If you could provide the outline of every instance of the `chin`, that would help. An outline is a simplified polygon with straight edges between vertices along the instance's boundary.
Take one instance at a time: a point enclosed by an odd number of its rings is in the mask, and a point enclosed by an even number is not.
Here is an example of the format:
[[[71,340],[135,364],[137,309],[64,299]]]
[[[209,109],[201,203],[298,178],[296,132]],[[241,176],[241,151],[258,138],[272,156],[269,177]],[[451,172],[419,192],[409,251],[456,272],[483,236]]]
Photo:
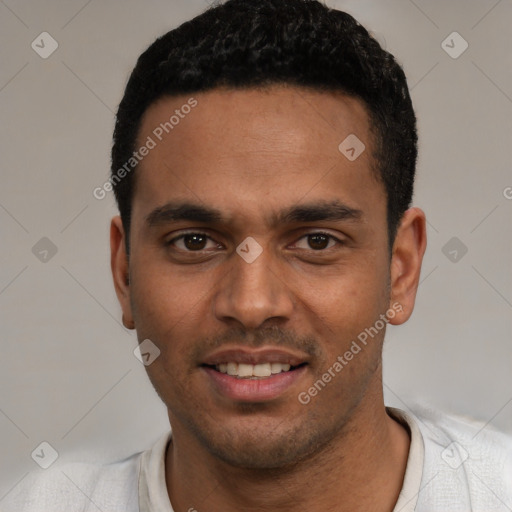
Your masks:
[[[327,432],[313,428],[309,425],[302,425],[283,429],[280,424],[266,429],[264,425],[256,426],[242,430],[238,429],[234,431],[228,428],[223,429],[222,432],[196,432],[203,447],[209,451],[213,456],[234,467],[254,470],[289,469],[326,447],[337,434],[333,432]]]
[[[292,452],[283,450],[283,446],[280,442],[279,446],[261,448],[261,446],[245,445],[240,449],[235,449],[231,446],[228,447],[222,446],[209,447],[212,454],[231,466],[243,469],[259,470],[280,469],[296,464],[303,458],[296,450]]]

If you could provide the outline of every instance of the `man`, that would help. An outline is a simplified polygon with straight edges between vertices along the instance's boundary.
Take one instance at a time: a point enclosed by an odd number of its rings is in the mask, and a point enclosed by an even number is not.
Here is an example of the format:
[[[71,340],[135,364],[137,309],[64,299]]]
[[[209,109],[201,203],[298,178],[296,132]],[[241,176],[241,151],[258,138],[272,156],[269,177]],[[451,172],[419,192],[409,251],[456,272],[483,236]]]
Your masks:
[[[498,511],[512,508],[512,439],[483,425],[425,411],[409,413],[384,406],[382,383],[382,347],[387,323],[398,325],[407,321],[413,309],[426,242],[424,213],[411,205],[417,150],[416,122],[403,70],[352,17],[311,0],[229,0],[161,37],[138,59],[119,108],[114,136],[111,183],[121,212],[111,223],[111,260],[114,282],[126,327],[136,329],[149,377],[168,410],[171,428],[151,450],[103,467],[75,463],[32,479],[12,498],[8,510],[194,511],[223,512],[236,511]]]

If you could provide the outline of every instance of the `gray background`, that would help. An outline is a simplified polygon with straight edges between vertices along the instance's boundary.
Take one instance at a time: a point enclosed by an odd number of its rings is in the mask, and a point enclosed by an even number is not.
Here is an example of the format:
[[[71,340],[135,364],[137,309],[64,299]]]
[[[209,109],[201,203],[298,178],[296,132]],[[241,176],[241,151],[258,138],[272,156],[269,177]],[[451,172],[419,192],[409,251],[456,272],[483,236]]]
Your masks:
[[[149,1],[51,0],[44,1],[0,0],[0,86],[1,148],[0,226],[1,230],[0,298],[2,351],[0,377],[0,499],[31,470],[41,471],[30,455],[43,440],[49,442],[60,455],[57,464],[73,459],[112,460],[148,448],[168,426],[165,408],[154,392],[139,361],[133,355],[137,337],[123,328],[109,270],[108,227],[110,217],[116,213],[112,194],[99,202],[91,193],[107,179],[114,114],[129,73],[139,53],[159,35],[199,13],[208,4],[203,0],[153,0]],[[418,116],[421,142],[415,203],[427,213],[429,240],[415,314],[405,326],[389,328],[385,348],[385,391],[388,404],[405,408],[415,400],[456,413],[470,414],[495,427],[512,432],[512,288],[511,255],[512,176],[510,171],[512,140],[512,2],[508,0],[428,0],[330,0],[328,5],[349,11],[404,65]],[[48,31],[60,46],[44,60],[30,46],[41,32]],[[440,44],[455,30],[470,44],[458,58],[450,57]],[[47,246],[46,236],[57,248],[56,255],[42,253]],[[461,40],[447,40],[459,52]],[[453,236],[460,241],[443,249]]]

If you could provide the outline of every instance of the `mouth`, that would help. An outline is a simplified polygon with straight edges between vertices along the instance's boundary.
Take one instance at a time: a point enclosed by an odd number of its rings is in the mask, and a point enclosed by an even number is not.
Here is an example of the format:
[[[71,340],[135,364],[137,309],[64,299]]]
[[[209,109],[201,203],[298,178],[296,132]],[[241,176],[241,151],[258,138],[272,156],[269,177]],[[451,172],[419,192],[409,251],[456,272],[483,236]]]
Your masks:
[[[200,366],[207,378],[212,389],[224,398],[240,402],[262,402],[274,400],[293,388],[306,373],[308,364],[306,357],[302,354],[296,354],[278,349],[271,349],[249,350],[244,347],[224,350],[211,354]]]
[[[305,362],[295,366],[288,363],[270,362],[256,364],[244,363],[238,363],[233,361],[212,365],[202,365],[221,373],[239,379],[247,379],[256,380],[265,379],[286,372],[291,372],[306,365]]]

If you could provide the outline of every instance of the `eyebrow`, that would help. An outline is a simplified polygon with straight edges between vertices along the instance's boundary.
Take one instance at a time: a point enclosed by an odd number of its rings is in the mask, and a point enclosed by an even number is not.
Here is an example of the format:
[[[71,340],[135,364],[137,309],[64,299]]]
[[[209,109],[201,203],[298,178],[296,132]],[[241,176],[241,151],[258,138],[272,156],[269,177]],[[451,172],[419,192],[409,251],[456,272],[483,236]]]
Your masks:
[[[337,200],[323,201],[292,206],[272,215],[271,220],[271,225],[287,224],[303,222],[360,220],[363,214],[361,210],[350,207]],[[155,227],[174,222],[185,221],[214,224],[228,223],[221,211],[217,209],[190,202],[170,202],[155,209],[147,215],[145,220],[148,227]]]
[[[220,223],[222,220],[222,215],[220,211],[216,209],[202,206],[202,205],[187,202],[181,203],[170,202],[155,209],[146,216],[146,224],[150,227],[155,227],[160,225],[184,220],[189,221],[207,223]]]
[[[279,213],[276,219],[279,224],[298,222],[333,221],[360,220],[363,214],[361,210],[350,207],[337,200],[331,201],[318,202],[294,206],[287,209]]]

